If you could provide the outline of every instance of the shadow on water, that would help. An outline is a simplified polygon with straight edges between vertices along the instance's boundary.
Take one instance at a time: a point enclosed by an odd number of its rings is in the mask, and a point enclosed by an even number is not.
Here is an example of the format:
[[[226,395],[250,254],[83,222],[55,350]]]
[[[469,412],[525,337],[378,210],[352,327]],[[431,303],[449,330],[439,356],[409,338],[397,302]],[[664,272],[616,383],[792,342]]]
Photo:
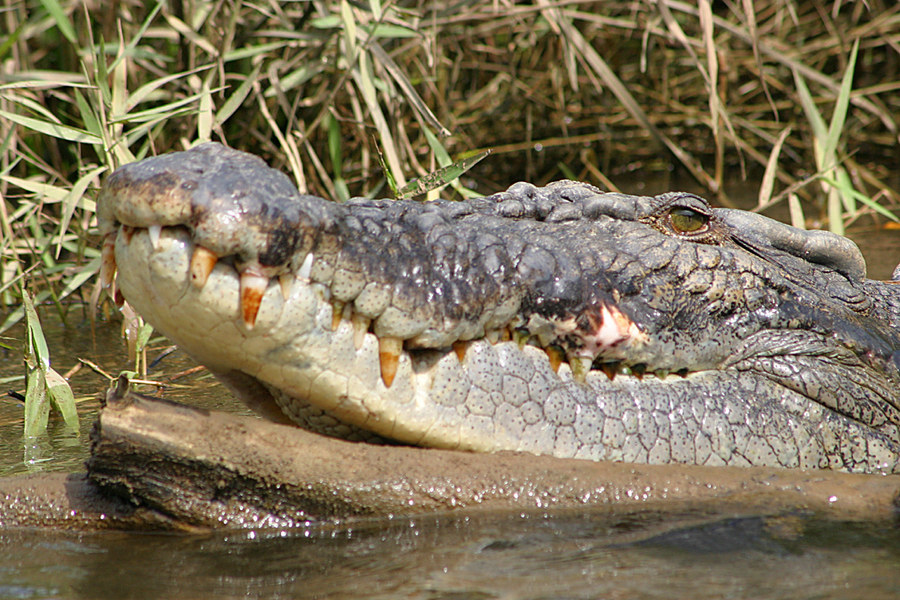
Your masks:
[[[0,530],[0,598],[242,598],[246,597],[483,599],[504,598],[864,598],[868,600],[900,597],[900,532],[895,523],[863,523],[823,520],[810,515],[701,515],[613,514],[596,510],[578,514],[449,516],[345,524],[339,527],[181,535]],[[80,436],[64,435],[60,424],[51,418],[50,434],[27,452],[22,441],[22,406],[11,400],[0,401],[0,477],[32,471],[80,471],[88,451],[89,435],[107,380],[84,367],[72,378],[81,417]],[[56,368],[63,373],[85,356],[114,375],[128,366],[116,323],[100,326],[93,342],[89,325],[63,327],[45,312],[44,324]],[[203,372],[176,380],[166,388],[165,396],[212,409],[246,412],[218,383]],[[900,257],[900,231],[857,231],[855,237],[869,260],[869,277],[887,279]],[[195,365],[177,353],[166,358],[150,376],[161,380]],[[21,374],[20,356],[0,353],[0,379]],[[11,382],[5,389],[19,389],[22,382]],[[651,188],[633,193],[655,193]]]

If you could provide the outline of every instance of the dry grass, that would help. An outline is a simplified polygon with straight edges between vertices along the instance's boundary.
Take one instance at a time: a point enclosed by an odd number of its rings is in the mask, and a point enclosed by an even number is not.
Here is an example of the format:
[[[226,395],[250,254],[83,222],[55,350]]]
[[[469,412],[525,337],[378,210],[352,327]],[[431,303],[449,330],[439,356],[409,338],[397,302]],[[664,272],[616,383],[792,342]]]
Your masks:
[[[828,220],[835,231],[858,218],[884,219],[899,203],[889,184],[897,172],[900,99],[900,6],[883,0],[858,3],[775,0],[685,3],[673,1],[590,2],[538,0],[529,4],[461,2],[350,3],[346,1],[149,3],[3,0],[0,47],[0,304],[11,308],[19,303],[18,288],[27,278],[36,282],[37,300],[64,299],[90,281],[100,264],[92,229],[95,192],[103,177],[119,164],[213,138],[261,155],[275,166],[291,172],[300,189],[340,200],[351,195],[389,195],[378,153],[399,186],[462,157],[491,148],[494,152],[445,194],[488,193],[525,178],[539,184],[567,176],[609,186],[629,170],[686,169],[722,203],[728,203],[726,182],[736,174],[760,180],[760,206],[790,198],[797,219]],[[856,40],[860,43],[855,64],[850,62]]]

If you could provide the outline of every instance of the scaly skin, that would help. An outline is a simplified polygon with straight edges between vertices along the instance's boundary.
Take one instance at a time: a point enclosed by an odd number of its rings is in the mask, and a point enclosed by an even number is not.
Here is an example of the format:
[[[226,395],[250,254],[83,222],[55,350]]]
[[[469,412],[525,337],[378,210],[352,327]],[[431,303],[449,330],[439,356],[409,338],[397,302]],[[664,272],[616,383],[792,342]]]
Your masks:
[[[272,418],[285,414],[300,425],[334,435],[483,451],[518,450],[569,457],[638,462],[784,466],[872,472],[900,472],[900,284],[866,280],[864,259],[851,241],[823,232],[803,232],[750,213],[712,208],[698,196],[672,193],[652,198],[603,193],[587,184],[561,181],[541,189],[522,182],[495,196],[463,202],[416,203],[357,199],[342,205],[298,194],[287,178],[254,157],[213,143],[125,166],[110,177],[99,200],[100,230],[106,237],[104,278],[109,282],[117,262],[119,290],[141,315],[225,381],[240,397]]]

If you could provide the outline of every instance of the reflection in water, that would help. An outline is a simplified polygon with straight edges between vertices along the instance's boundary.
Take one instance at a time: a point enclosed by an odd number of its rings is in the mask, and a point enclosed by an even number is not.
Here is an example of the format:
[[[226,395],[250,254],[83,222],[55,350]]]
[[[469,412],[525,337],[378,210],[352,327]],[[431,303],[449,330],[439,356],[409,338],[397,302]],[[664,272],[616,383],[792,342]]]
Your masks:
[[[890,525],[823,521],[808,517],[721,517],[593,514],[521,515],[425,518],[365,524],[348,529],[194,535],[57,534],[7,531],[0,534],[0,597],[181,598],[289,597],[294,598],[692,598],[896,598],[900,588],[900,533]]]
[[[89,436],[100,407],[100,398],[108,386],[106,378],[84,365],[70,381],[75,393],[80,424],[79,436],[67,431],[61,420],[51,415],[47,434],[25,443],[22,438],[23,424],[23,406],[5,395],[0,402],[0,477],[30,472],[67,472],[82,471],[90,446]],[[42,325],[50,349],[54,367],[62,373],[79,364],[79,358],[87,358],[112,376],[134,367],[128,363],[124,343],[120,340],[120,323],[100,323],[93,334],[88,323],[65,327],[57,321],[55,312],[41,311]],[[164,396],[200,407],[246,414],[251,413],[205,371],[170,382],[164,389]],[[150,379],[164,381],[170,376],[197,365],[183,353],[177,351],[166,356],[149,374]],[[23,371],[21,357],[0,348],[0,380],[20,375]],[[17,327],[3,335],[14,339],[21,339],[24,329]],[[12,381],[0,393],[25,387],[23,381]],[[156,350],[150,352],[151,361],[169,345],[161,340]],[[141,390],[153,394],[155,389],[148,387]],[[10,343],[14,348],[20,344]]]

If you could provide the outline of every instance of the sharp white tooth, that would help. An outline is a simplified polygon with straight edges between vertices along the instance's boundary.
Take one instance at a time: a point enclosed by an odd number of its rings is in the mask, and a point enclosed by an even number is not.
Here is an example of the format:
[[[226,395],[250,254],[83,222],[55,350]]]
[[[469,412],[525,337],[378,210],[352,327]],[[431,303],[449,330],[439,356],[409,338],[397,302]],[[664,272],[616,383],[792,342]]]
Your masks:
[[[116,234],[112,233],[107,235],[104,239],[101,250],[100,279],[101,285],[108,289],[115,279],[116,268],[115,249],[115,242]]]
[[[365,336],[368,331],[370,324],[370,319],[358,313],[354,312],[351,317],[351,321],[353,328],[353,339],[356,350],[361,349],[365,340]]]
[[[158,248],[161,231],[162,227],[158,225],[148,227],[148,234],[152,245],[154,249]]]
[[[398,367],[399,361],[403,346],[403,342],[400,338],[387,337],[379,338],[379,355],[382,379],[386,387],[391,387],[393,381]]]
[[[247,329],[252,329],[255,323],[263,296],[268,285],[268,277],[247,269],[240,276],[241,308],[242,319]]]
[[[218,259],[218,257],[211,251],[202,246],[198,245],[194,247],[190,263],[190,271],[192,284],[199,289],[203,288]]]
[[[492,344],[497,344],[500,340],[500,331],[496,329],[485,332],[485,339]]]
[[[312,252],[309,252],[306,256],[298,272],[297,273],[297,277],[308,280],[310,278],[313,261],[314,257]]]

